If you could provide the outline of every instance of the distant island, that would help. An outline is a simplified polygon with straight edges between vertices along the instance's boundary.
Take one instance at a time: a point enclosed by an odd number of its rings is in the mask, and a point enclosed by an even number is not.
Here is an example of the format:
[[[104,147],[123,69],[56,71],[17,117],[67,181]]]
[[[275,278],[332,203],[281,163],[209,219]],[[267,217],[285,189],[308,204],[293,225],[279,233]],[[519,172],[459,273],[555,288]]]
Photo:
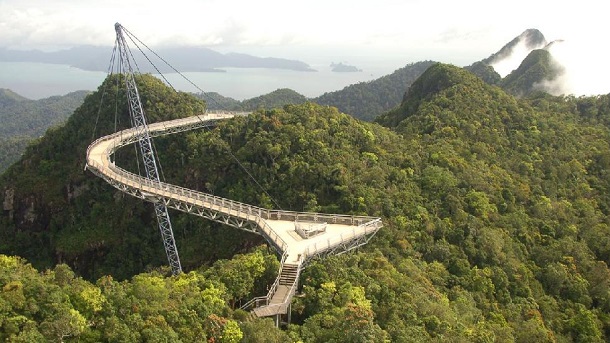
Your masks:
[[[280,69],[298,71],[316,71],[303,61],[279,58],[265,57],[260,57],[239,53],[228,53],[224,54],[205,47],[173,47],[171,48],[161,48],[155,51],[181,72],[223,72],[222,68],[257,68]],[[0,62],[34,62],[69,65],[86,71],[108,71],[108,59],[112,50],[112,47],[88,46],[78,46],[69,49],[50,52],[45,52],[38,50],[20,51],[0,47]],[[161,72],[172,72],[171,68],[162,63],[152,53],[146,52],[159,67]],[[150,66],[141,54],[133,53],[139,66]],[[151,67],[140,72],[156,72]]]
[[[331,66],[333,72],[362,72],[362,69],[357,68],[357,67],[345,64],[341,62],[337,63],[332,62],[330,66]]]

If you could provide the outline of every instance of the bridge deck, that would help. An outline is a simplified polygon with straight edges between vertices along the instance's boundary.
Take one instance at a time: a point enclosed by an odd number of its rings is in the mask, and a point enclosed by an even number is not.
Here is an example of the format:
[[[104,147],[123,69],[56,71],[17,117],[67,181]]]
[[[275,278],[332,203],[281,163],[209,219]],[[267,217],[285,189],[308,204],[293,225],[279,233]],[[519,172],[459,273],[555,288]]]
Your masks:
[[[277,249],[283,257],[281,271],[261,306],[258,301],[261,297],[253,299],[250,303],[259,304],[253,311],[257,316],[262,317],[287,313],[292,297],[295,293],[301,268],[309,260],[317,256],[346,251],[363,244],[382,227],[381,218],[357,216],[299,212],[265,209],[146,178],[129,172],[115,165],[111,160],[111,156],[118,148],[138,141],[137,132],[133,129],[127,129],[101,138],[92,143],[87,150],[87,168],[121,191],[154,203],[161,203],[169,207],[242,229],[263,235],[267,241]],[[216,126],[216,121],[232,117],[236,114],[221,113],[196,116],[152,124],[147,127],[151,136],[167,135],[208,126]]]
[[[377,231],[381,226],[380,218],[368,217],[359,217],[285,211],[271,211],[183,188],[169,184],[152,182],[143,177],[128,172],[118,167],[110,160],[110,156],[120,147],[137,141],[136,133],[132,128],[104,137],[92,143],[87,152],[87,168],[104,178],[118,188],[124,191],[128,189],[139,192],[139,197],[149,201],[158,202],[162,199],[170,206],[175,203],[206,208],[231,217],[256,223],[260,232],[283,253],[288,255],[286,262],[291,263],[311,257]],[[203,126],[207,122],[231,117],[235,114],[206,114],[148,125],[151,135],[169,134]],[[305,239],[298,235],[295,230],[295,220],[299,215],[311,218],[319,217],[329,222],[326,227],[326,231]],[[172,206],[181,210],[180,206]]]

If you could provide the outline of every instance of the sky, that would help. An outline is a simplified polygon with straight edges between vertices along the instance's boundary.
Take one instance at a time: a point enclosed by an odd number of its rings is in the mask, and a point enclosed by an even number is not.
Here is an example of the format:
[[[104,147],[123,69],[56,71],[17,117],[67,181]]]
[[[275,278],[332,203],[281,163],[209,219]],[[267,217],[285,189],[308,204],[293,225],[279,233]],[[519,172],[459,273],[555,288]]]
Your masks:
[[[610,54],[604,40],[605,34],[610,33],[610,23],[605,16],[608,7],[601,0],[559,1],[515,0],[498,4],[487,0],[377,0],[373,1],[313,0],[301,1],[271,0],[179,0],[165,1],[143,0],[0,0],[0,46],[15,49],[29,49],[56,50],[82,44],[109,46],[114,44],[114,23],[118,22],[150,46],[185,45],[202,45],[224,52],[231,51],[255,54],[262,57],[268,56],[298,59],[311,64],[332,56],[345,60],[372,59],[380,61],[400,61],[401,65],[427,59],[463,66],[489,56],[526,29],[538,28],[549,41],[563,39],[574,49],[565,55],[565,61],[582,61],[586,53],[589,62],[608,63]],[[592,92],[594,88],[605,89],[601,81],[577,80],[591,88],[583,91]],[[610,80],[609,67],[600,74]]]

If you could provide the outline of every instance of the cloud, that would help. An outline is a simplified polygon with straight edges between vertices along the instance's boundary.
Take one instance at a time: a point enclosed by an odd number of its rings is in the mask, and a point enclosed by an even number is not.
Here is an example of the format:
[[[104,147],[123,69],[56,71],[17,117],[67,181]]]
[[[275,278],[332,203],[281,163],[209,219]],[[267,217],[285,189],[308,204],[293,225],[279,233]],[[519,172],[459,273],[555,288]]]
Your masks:
[[[596,37],[597,32],[593,29],[578,31],[569,31],[567,39],[557,39],[544,48],[548,50],[553,58],[554,67],[562,71],[561,75],[552,80],[543,81],[536,86],[554,95],[596,95],[610,93],[610,84],[606,81],[610,79],[610,64],[606,61],[610,60],[610,52]],[[518,67],[532,50],[538,48],[543,48],[542,46],[532,47],[527,47],[525,39],[521,39],[509,52],[508,56],[492,61],[491,65],[501,77],[505,77]]]
[[[311,0],[299,5],[281,0],[239,1],[201,0],[175,0],[161,4],[142,0],[55,0],[51,2],[40,0],[2,0],[0,4],[0,46],[13,46],[95,44],[100,45],[113,40],[112,25],[118,21],[142,39],[152,44],[180,39],[190,44],[287,44],[340,44],[363,45],[373,41],[374,46],[393,46],[414,43],[413,37],[445,29],[437,24],[452,19],[443,12],[434,13],[438,21],[430,21],[426,17],[431,5],[421,0],[402,1],[392,0],[379,0],[374,3],[355,3],[348,1]]]
[[[531,37],[527,30],[519,36],[517,42],[506,51],[506,46],[497,54],[491,62],[491,65],[494,69],[501,77],[505,77],[520,66],[522,62],[529,54],[533,50],[542,48],[546,45],[546,41],[535,42],[537,43],[532,46],[533,41],[528,41]]]
[[[608,62],[610,55],[604,47],[604,43],[595,41],[588,41],[584,39],[580,41],[576,40],[568,40],[556,42],[556,44],[552,44],[549,49],[556,63],[565,68],[565,73],[556,79],[546,84],[548,90],[554,94],[591,95],[607,94],[610,93],[610,85],[608,81],[610,78],[610,66]]]
[[[605,15],[597,0],[581,0],[577,6],[559,6],[548,1],[515,0],[503,7],[491,6],[484,0],[473,0],[465,7],[463,3],[447,0],[378,0],[374,2],[357,2],[345,0],[311,0],[299,3],[276,0],[247,1],[243,0],[173,0],[169,2],[153,2],[146,0],[0,0],[0,46],[22,49],[39,48],[49,50],[84,44],[110,46],[114,44],[114,23],[118,21],[149,46],[168,45],[193,45],[234,47],[242,53],[248,47],[262,46],[284,48],[279,54],[289,58],[301,58],[295,53],[315,45],[317,53],[325,53],[333,58],[354,60],[352,56],[365,56],[383,61],[402,59],[406,63],[429,59],[461,65],[466,65],[486,57],[527,28],[538,28],[550,39],[572,39],[565,33],[579,37],[610,31]],[[597,80],[582,80],[584,70],[570,76],[569,84],[580,85],[573,91],[580,92],[603,89]],[[525,56],[522,51],[516,51],[513,59],[495,67],[502,75],[512,71]],[[593,73],[601,71],[590,66],[595,58],[590,56],[587,63]],[[580,69],[585,66],[570,62]]]
[[[514,70],[517,69],[523,60],[531,50],[527,48],[523,42],[519,42],[511,51],[510,55],[492,64],[492,66],[497,73],[502,77],[505,77],[509,74]]]

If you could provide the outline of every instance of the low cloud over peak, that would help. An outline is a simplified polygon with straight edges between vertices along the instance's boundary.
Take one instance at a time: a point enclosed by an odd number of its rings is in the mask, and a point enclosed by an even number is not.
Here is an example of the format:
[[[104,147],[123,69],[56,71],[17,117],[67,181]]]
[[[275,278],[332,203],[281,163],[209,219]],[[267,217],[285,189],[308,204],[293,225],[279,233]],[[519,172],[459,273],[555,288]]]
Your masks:
[[[507,44],[499,51],[495,54],[489,57],[485,62],[493,67],[500,76],[504,77],[514,70],[518,68],[521,63],[532,50],[541,48],[547,45],[547,42],[543,34],[538,29],[528,29],[520,35]]]
[[[551,68],[563,71],[550,80],[545,80],[539,83],[537,87],[553,95],[593,95],[606,94],[610,92],[610,85],[607,81],[610,77],[610,67],[607,62],[609,53],[597,42],[586,41],[582,37],[567,39],[557,39],[548,43],[540,31],[533,29],[528,29],[503,47],[500,51],[482,61],[486,64],[492,66],[499,75],[504,78],[519,67],[526,57],[533,51],[539,49],[546,49],[551,55]]]

